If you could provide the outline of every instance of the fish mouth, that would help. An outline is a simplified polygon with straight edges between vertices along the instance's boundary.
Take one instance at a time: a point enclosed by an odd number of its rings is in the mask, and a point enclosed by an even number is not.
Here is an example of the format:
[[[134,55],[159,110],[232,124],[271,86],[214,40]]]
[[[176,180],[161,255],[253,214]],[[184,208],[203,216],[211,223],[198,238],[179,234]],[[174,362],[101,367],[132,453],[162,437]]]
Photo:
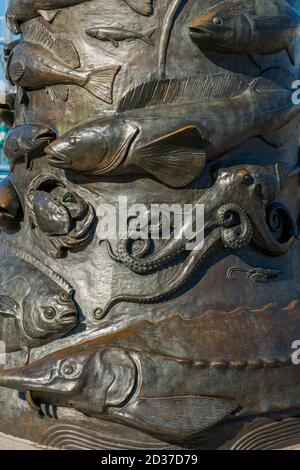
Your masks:
[[[66,325],[72,325],[77,323],[77,316],[74,310],[68,310],[60,315],[57,321],[59,324]]]
[[[66,159],[65,155],[53,150],[50,146],[45,149],[45,152],[48,156],[48,162],[53,166],[61,168],[65,168],[67,166],[72,165],[72,164],[71,160]]]
[[[56,136],[56,134],[53,130],[49,129],[47,129],[45,130],[40,132],[36,135],[34,136],[33,140],[33,144],[44,142],[45,142],[48,144],[54,140],[55,140]]]
[[[204,28],[193,26],[194,27],[190,27],[189,33],[191,37],[196,38],[196,39],[199,38],[208,37],[211,35],[211,31],[208,30]]]
[[[97,31],[93,29],[90,29],[85,32],[89,35],[89,36],[93,38],[97,38]]]

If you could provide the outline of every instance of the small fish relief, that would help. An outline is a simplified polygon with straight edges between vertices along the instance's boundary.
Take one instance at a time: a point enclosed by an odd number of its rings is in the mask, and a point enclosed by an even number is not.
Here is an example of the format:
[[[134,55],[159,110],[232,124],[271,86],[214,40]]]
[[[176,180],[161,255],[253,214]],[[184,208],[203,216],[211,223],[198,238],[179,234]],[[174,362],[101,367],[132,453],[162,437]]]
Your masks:
[[[30,224],[33,234],[41,240],[46,247],[50,255],[55,258],[60,258],[69,250],[85,246],[92,239],[96,223],[94,209],[90,203],[87,203],[70,188],[67,188],[63,182],[50,176],[45,175],[36,177],[30,184],[26,198],[26,204],[29,210],[29,218]]]
[[[39,90],[46,88],[47,93],[52,101],[62,103],[68,100],[70,92],[70,86],[76,86],[81,87],[97,98],[109,104],[113,103],[113,87],[116,76],[120,70],[120,66],[112,65],[92,70],[80,70],[80,58],[77,49],[70,40],[61,38],[54,39],[49,31],[43,25],[39,24],[32,24],[25,28],[23,39],[13,50],[9,58],[7,66],[7,73],[8,77],[13,84],[22,88],[27,92]]]
[[[141,32],[125,28],[122,24],[118,23],[111,26],[97,26],[89,29],[85,32],[91,37],[97,39],[101,41],[109,42],[116,48],[118,48],[120,42],[133,42],[131,41],[139,40],[149,45],[154,46],[153,36],[157,28],[153,28],[145,32]]]

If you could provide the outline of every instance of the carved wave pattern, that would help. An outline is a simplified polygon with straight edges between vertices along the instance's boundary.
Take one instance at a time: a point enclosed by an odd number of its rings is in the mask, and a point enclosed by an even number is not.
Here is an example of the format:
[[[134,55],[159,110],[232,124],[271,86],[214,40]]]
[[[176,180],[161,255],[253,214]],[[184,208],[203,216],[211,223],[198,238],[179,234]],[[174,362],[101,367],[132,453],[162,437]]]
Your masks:
[[[248,433],[241,438],[232,446],[231,450],[269,450],[282,449],[300,443],[300,418],[289,418],[280,422],[276,422],[269,424],[263,426]]]
[[[58,424],[50,429],[43,438],[41,443],[43,446],[68,450],[138,450],[161,450],[174,449],[174,446],[165,443],[161,443],[157,440],[152,439],[148,436],[145,436],[145,440],[140,440],[128,437],[126,438],[119,436],[116,432],[110,433],[105,430],[102,432],[99,430],[96,431],[86,427],[67,424]]]

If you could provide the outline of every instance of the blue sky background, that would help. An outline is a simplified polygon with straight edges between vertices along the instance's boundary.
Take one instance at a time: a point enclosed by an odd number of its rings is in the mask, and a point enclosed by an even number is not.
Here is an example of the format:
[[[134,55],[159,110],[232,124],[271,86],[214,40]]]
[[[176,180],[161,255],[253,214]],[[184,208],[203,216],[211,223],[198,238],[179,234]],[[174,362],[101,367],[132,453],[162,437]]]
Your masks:
[[[9,0],[0,0],[0,19],[1,17],[0,26],[0,33],[1,43],[2,43],[2,41],[8,42],[10,38],[9,36],[10,36],[8,31],[6,27],[5,21],[3,18],[5,15],[6,8],[8,1]],[[5,81],[4,70],[4,66],[2,58],[3,50],[3,45],[1,44],[0,47],[1,58],[0,83],[0,88],[1,92],[5,87],[5,84],[4,79]]]
[[[1,43],[3,40],[7,43],[10,39],[10,36],[5,24],[4,17],[8,1],[9,0],[0,0],[0,15],[1,19],[0,24],[0,33]],[[2,100],[5,93],[6,84],[5,75],[5,71],[3,57],[3,45],[0,45],[0,52],[1,56],[0,65],[1,65],[0,70],[0,92],[1,98]],[[4,157],[3,150],[0,148],[0,179],[8,173],[8,166],[6,161]],[[4,136],[3,132],[2,123],[0,123],[0,146],[1,148],[1,141]]]

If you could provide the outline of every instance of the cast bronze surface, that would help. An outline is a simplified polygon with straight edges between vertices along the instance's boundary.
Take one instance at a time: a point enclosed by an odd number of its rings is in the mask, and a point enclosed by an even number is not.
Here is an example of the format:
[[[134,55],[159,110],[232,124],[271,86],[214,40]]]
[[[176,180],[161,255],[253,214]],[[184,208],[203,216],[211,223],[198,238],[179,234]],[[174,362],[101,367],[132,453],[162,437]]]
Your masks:
[[[239,54],[271,54],[285,50],[293,64],[295,65],[294,42],[299,36],[300,16],[299,12],[293,5],[293,1],[283,0],[271,0],[267,3],[263,0],[226,0],[203,11],[193,22],[190,29],[191,38],[201,47],[218,51]]]
[[[65,335],[76,326],[78,314],[73,298],[73,289],[65,280],[39,260],[20,247],[7,242],[2,241],[0,246],[1,256],[1,274],[0,317],[1,323],[0,328],[1,340],[5,341],[7,352],[19,350],[25,347],[30,348],[38,346]]]
[[[163,105],[151,105],[151,93],[166,93],[166,82],[160,90],[160,83],[150,83],[150,107],[146,101],[148,87],[139,88],[137,94],[130,92],[129,98],[123,98],[121,108],[124,111],[110,118],[101,118],[73,129],[47,147],[46,152],[49,156],[49,163],[56,167],[86,174],[91,177],[99,175],[148,173],[164,183],[173,187],[186,186],[204,171],[206,161],[222,155],[251,137],[260,137],[273,146],[282,146],[290,136],[286,128],[298,114],[300,107],[292,103],[292,92],[264,78],[247,81],[244,77],[234,76],[230,90],[227,89],[229,76],[225,73],[214,77],[207,88],[207,75],[194,81],[195,90],[202,90],[202,99],[187,92],[185,99],[181,95],[183,86],[189,86],[189,80],[182,81],[178,88],[180,105],[175,102],[176,86],[170,104],[166,98]],[[240,126],[243,117],[242,113],[247,113],[247,120]],[[276,131],[283,136],[279,143],[278,135],[273,136]],[[226,120],[226,127],[221,125]]]
[[[71,185],[63,183],[62,180],[50,176],[40,176],[34,179],[29,186],[26,198],[26,202],[29,212],[30,227],[35,236],[40,238],[42,243],[46,244],[47,251],[54,257],[58,258],[62,256],[69,250],[82,248],[90,241],[94,233],[95,225],[95,211],[91,204],[83,200],[73,189]]]
[[[7,230],[16,228],[21,217],[22,213],[21,204],[17,193],[13,185],[10,177],[8,176],[0,182],[0,230]]]
[[[238,449],[267,448],[299,442],[299,373],[293,344],[300,339],[299,166],[299,95],[295,87],[299,62],[298,47],[300,11],[296,0],[279,0],[135,0],[9,0],[6,24],[18,36],[3,49],[12,92],[0,104],[0,118],[10,128],[4,147],[12,172],[0,185],[0,339],[7,344],[7,364],[0,369],[0,430],[46,445],[67,449]],[[132,225],[151,212],[153,203],[161,209],[161,217],[145,222],[146,239],[136,239]],[[176,214],[186,206],[192,209],[193,238],[186,230],[187,220],[176,234]],[[170,238],[162,240],[163,223],[170,205]],[[202,207],[205,221],[202,229],[196,217]],[[136,213],[132,207],[142,203]]]
[[[0,384],[24,392],[31,392],[31,402],[71,407],[85,414],[96,417],[107,415],[107,419],[117,420],[166,439],[185,441],[230,415],[232,419],[254,414],[266,414],[279,409],[288,409],[291,405],[290,400],[298,406],[298,395],[299,379],[295,380],[295,369],[289,353],[290,346],[295,330],[295,325],[299,324],[299,302],[293,302],[284,310],[273,304],[254,313],[240,308],[230,313],[208,312],[194,320],[187,321],[174,317],[159,323],[140,322],[124,331],[82,343],[54,353],[24,368],[0,372]],[[268,384],[272,377],[282,384],[288,382],[290,386],[289,400],[283,390],[268,394]],[[267,329],[272,323],[271,334],[262,347],[256,335],[256,329]],[[238,344],[234,352],[227,349],[238,333],[243,339],[243,345]],[[218,349],[218,341],[212,341],[222,330],[222,348]],[[191,338],[197,338],[197,347]],[[274,352],[280,345],[280,352]]]
[[[20,126],[14,127],[10,130],[5,140],[4,151],[7,158],[10,161],[12,170],[13,170],[16,164],[24,161],[27,168],[32,168],[33,160],[43,155],[45,147],[53,140],[54,140],[56,135],[53,130],[46,126],[35,124],[25,124]]]

